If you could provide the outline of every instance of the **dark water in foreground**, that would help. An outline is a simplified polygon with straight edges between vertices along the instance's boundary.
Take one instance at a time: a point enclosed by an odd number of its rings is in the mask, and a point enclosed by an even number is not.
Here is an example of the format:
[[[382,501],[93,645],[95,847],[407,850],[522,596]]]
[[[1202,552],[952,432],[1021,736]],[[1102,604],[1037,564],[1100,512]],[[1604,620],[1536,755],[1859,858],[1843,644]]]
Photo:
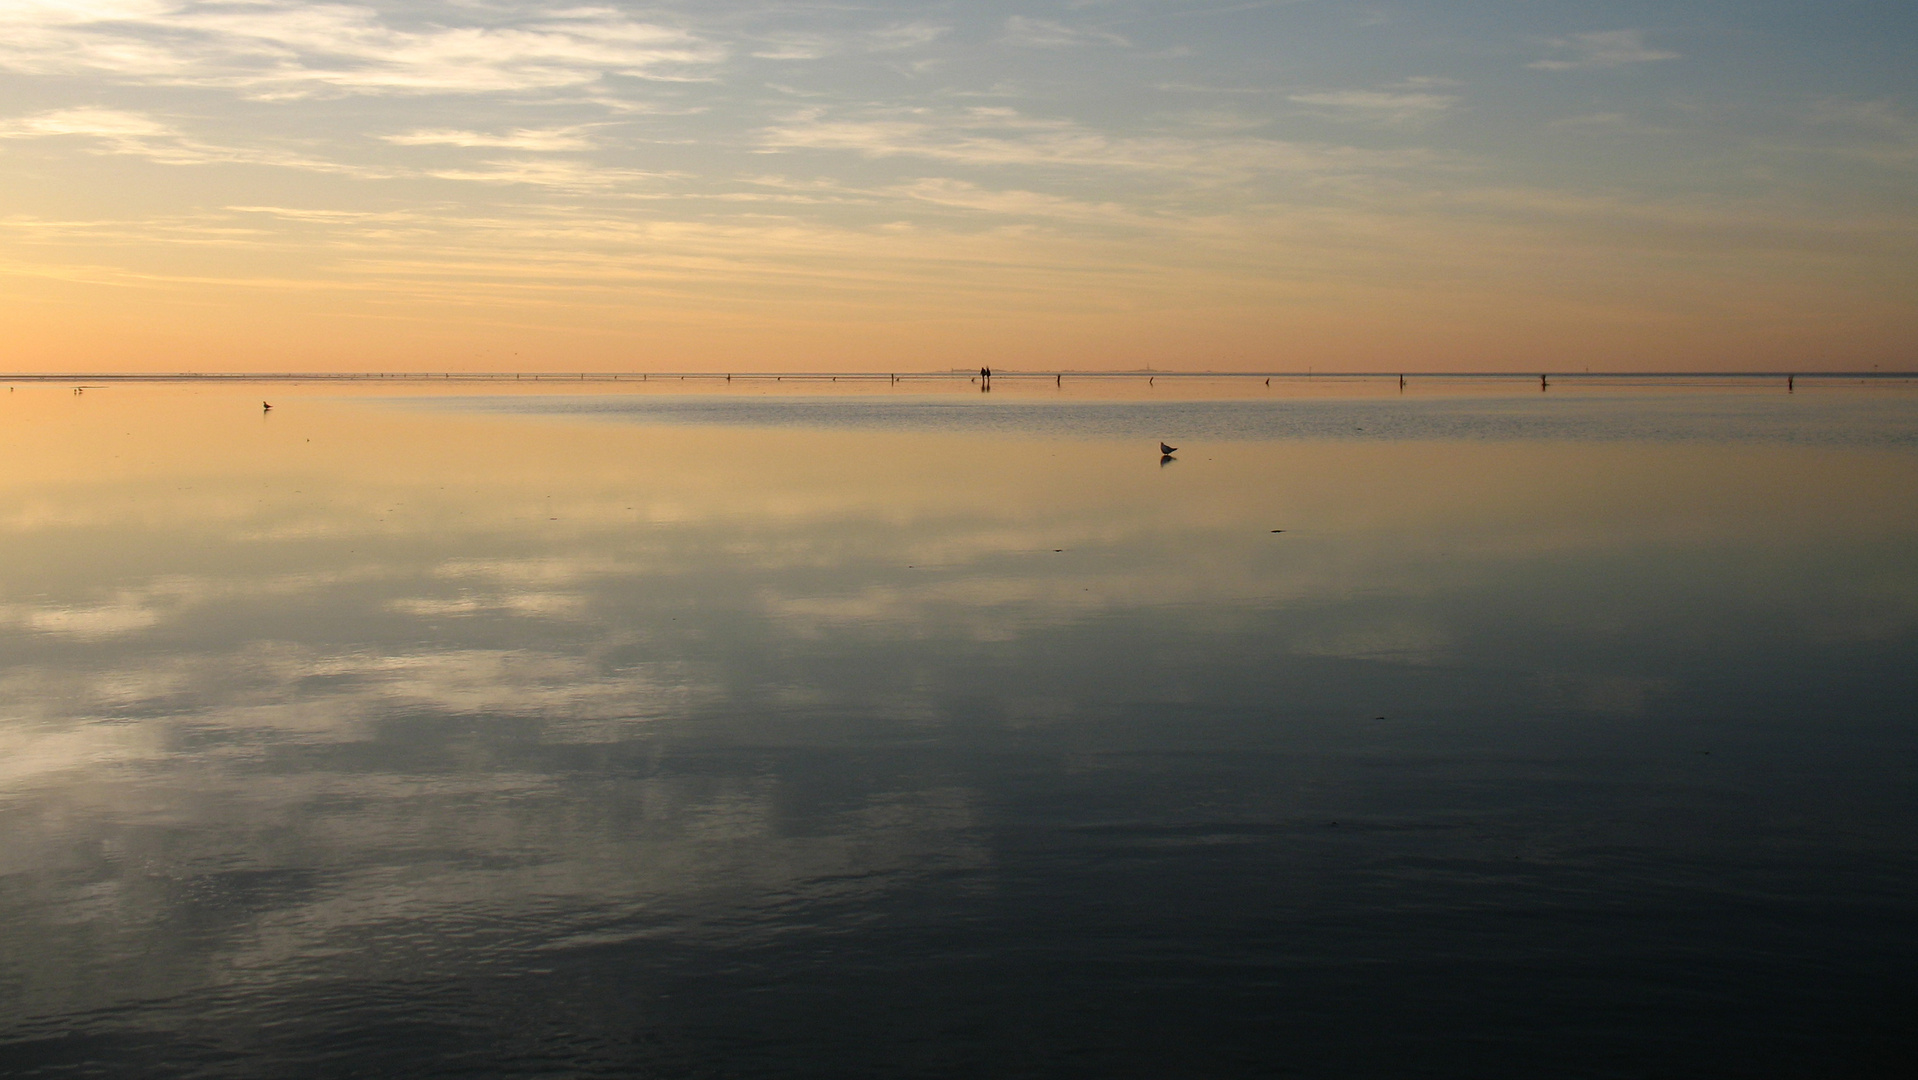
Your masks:
[[[13,395],[0,436],[11,474],[0,480],[0,1074],[12,1076],[1057,1076],[1558,1077],[1906,1075],[1918,1055],[1918,397],[1638,397],[1552,402],[982,405],[971,420],[915,419],[916,401],[559,398],[399,403],[288,396],[265,418],[243,389],[119,388],[77,399],[53,389]]]

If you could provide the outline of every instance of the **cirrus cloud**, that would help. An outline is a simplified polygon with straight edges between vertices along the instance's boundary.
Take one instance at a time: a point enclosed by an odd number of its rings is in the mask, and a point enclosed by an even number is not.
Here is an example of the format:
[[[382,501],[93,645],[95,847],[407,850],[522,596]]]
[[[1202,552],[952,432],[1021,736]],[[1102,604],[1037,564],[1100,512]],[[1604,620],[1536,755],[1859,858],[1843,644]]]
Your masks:
[[[387,170],[325,160],[272,147],[238,147],[215,144],[190,137],[168,123],[142,113],[98,107],[81,107],[49,111],[0,123],[0,139],[34,139],[68,137],[90,140],[92,152],[137,157],[168,165],[242,164],[291,168],[369,178],[391,176]]]
[[[381,140],[395,145],[416,146],[444,145],[465,148],[503,148],[533,151],[563,151],[589,149],[593,144],[575,127],[552,129],[515,129],[503,135],[456,129],[420,129],[405,133],[380,136]]]
[[[348,4],[307,4],[278,0],[231,3],[153,0],[0,0],[0,69],[35,75],[87,75],[133,84],[225,87],[257,97],[299,97],[319,94],[490,93],[583,85],[611,74],[654,79],[694,78],[724,57],[724,50],[681,29],[635,20],[612,8],[531,9],[487,23],[476,9],[446,4],[435,11],[441,21],[401,27],[375,8]]]
[[[1526,67],[1541,70],[1567,70],[1609,68],[1640,63],[1679,59],[1682,54],[1647,46],[1642,29],[1615,30],[1579,33],[1550,40],[1548,44],[1555,54],[1551,57],[1534,61]]]
[[[852,151],[870,158],[919,157],[978,166],[1033,166],[1219,176],[1282,172],[1332,172],[1393,167],[1429,162],[1430,155],[1422,151],[1388,151],[1253,137],[1201,137],[1163,134],[1113,135],[1064,120],[1033,117],[1010,108],[972,108],[957,112],[918,110],[837,116],[819,108],[797,112],[759,133],[765,151],[820,150]]]
[[[1122,36],[1104,29],[1073,27],[1057,21],[1019,16],[1013,16],[1006,20],[1003,40],[1008,44],[1022,47],[1051,49],[1098,45],[1130,46],[1131,42]]]
[[[1450,109],[1458,100],[1455,95],[1420,91],[1370,90],[1344,90],[1301,93],[1289,95],[1288,100],[1297,104],[1310,106],[1326,114],[1341,118],[1380,121],[1404,121],[1433,115]]]

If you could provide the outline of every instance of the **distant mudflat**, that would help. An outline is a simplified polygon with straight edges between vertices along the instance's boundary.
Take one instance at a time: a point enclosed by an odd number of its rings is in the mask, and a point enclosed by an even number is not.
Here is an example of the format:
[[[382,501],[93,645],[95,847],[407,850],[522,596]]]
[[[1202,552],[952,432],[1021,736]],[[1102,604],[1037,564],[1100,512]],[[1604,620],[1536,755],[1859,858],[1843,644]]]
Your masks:
[[[1766,442],[1803,445],[1918,448],[1918,394],[1789,395],[1748,391],[1661,393],[1641,388],[1628,392],[1482,397],[1458,395],[1404,398],[1276,398],[1268,400],[1042,400],[959,394],[905,396],[739,396],[692,393],[667,395],[465,396],[402,400],[409,406],[515,415],[587,418],[650,424],[883,429],[1013,434],[1041,437],[1155,439],[1175,433],[1187,439],[1266,440],[1509,440]]]

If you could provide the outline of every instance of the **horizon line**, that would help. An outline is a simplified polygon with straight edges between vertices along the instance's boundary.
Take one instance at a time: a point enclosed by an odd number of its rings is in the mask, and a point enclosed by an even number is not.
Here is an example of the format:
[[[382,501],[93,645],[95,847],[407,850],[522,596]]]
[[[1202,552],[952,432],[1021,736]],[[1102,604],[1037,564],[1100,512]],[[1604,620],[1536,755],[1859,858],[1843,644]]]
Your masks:
[[[485,371],[231,372],[34,372],[0,373],[0,378],[18,382],[66,382],[89,379],[119,382],[370,381],[566,381],[773,380],[922,381],[980,377],[970,368],[928,371],[709,371],[489,372]],[[1770,378],[1835,379],[1918,379],[1918,370],[1806,371],[1787,369],[1736,371],[1465,371],[1460,372],[1271,370],[1175,371],[1144,369],[1005,369],[991,372],[990,378],[1023,380],[1071,377],[1102,380],[1140,378],[1197,379],[1207,378],[1364,379],[1416,379],[1532,380],[1544,377],[1556,379],[1701,379],[1716,380]]]

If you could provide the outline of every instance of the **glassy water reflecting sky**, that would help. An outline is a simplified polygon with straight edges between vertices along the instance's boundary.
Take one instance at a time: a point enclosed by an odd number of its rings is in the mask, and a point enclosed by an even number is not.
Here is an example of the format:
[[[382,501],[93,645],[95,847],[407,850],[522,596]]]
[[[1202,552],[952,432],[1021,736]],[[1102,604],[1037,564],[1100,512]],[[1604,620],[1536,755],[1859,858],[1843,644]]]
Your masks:
[[[1918,963],[1918,396],[1901,387],[1601,392],[1158,400],[892,392],[438,395],[287,386],[19,387],[0,411],[0,1070],[12,1075],[1403,1076],[1865,1075],[1912,1061]]]

